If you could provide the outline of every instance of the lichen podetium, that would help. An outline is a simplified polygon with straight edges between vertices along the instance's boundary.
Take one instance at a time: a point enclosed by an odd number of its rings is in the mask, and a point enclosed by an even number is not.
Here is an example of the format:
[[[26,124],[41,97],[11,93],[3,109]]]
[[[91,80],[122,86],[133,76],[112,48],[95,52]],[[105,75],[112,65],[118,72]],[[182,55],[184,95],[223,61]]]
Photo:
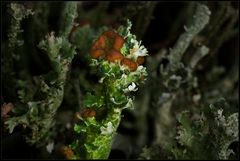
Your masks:
[[[73,142],[69,147],[73,150],[74,154],[70,159],[107,159],[110,153],[112,141],[121,120],[121,113],[124,108],[133,108],[133,97],[128,94],[139,89],[136,87],[145,81],[147,75],[146,68],[142,65],[144,61],[144,57],[147,56],[147,49],[136,40],[136,36],[130,33],[131,23],[128,21],[127,27],[120,26],[117,30],[109,30],[104,32],[94,41],[90,52],[91,62],[91,66],[97,71],[100,76],[99,82],[100,88],[96,89],[93,94],[88,93],[83,104],[87,109],[79,116],[81,120],[79,124],[75,124],[74,129],[75,132],[80,134],[82,138]]]

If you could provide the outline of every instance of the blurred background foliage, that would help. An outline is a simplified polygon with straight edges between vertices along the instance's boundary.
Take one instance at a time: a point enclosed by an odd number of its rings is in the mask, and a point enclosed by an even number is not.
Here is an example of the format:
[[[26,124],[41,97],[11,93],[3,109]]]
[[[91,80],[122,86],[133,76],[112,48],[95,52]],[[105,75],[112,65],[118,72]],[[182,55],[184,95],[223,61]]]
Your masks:
[[[159,2],[155,1],[129,2],[90,2],[86,1],[72,2],[76,7],[76,13],[66,14],[66,10],[68,2],[17,2],[13,6],[10,1],[1,3],[2,14],[1,21],[2,40],[1,45],[1,74],[2,78],[1,91],[2,118],[1,131],[2,158],[19,158],[23,159],[36,158],[64,158],[60,147],[70,144],[76,137],[73,131],[73,125],[77,121],[75,114],[83,109],[84,96],[97,85],[98,77],[89,67],[88,54],[93,41],[106,27],[115,29],[121,25],[126,24],[126,18],[132,22],[132,31],[148,50],[149,55],[144,64],[147,68],[149,75],[145,84],[137,91],[134,104],[135,110],[123,110],[123,117],[113,144],[109,158],[136,159],[239,159],[238,119],[239,107],[239,7],[238,1],[207,2]],[[51,116],[51,126],[44,141],[36,144],[27,144],[24,136],[28,136],[31,131],[23,126],[32,127],[31,122],[26,122],[18,118],[7,124],[3,123],[12,117],[23,116],[33,117],[32,113],[26,115],[28,108],[32,109],[41,108],[42,102],[35,104],[40,100],[48,100],[48,87],[58,91],[58,87],[64,87],[64,95],[60,107],[56,107],[56,114]],[[197,3],[205,4],[211,12],[209,22],[199,33],[195,34],[180,58],[171,57],[171,52],[174,48],[177,41],[187,43],[179,37],[188,31],[188,27],[192,25]],[[58,36],[62,35],[64,50],[60,64],[52,64],[51,55],[45,53],[39,44],[43,39],[50,40],[51,32]],[[57,70],[65,59],[71,61],[61,70],[66,71],[66,77],[60,79],[61,72],[52,73],[50,78],[49,72]],[[75,14],[74,22],[67,22]],[[10,125],[14,130],[10,135],[9,131]],[[38,116],[45,112],[38,111]],[[75,12],[73,8],[67,12]],[[58,80],[51,85],[52,80]],[[33,118],[33,123],[38,122]],[[8,116],[2,114],[8,112]],[[59,82],[65,84],[60,86]]]

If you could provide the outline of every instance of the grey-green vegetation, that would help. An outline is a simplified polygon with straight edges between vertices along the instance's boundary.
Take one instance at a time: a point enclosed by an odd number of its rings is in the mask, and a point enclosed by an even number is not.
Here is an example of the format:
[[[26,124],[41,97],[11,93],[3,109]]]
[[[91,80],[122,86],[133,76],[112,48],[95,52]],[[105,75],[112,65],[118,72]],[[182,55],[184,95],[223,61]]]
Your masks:
[[[1,155],[5,158],[14,157],[18,158],[85,159],[110,159],[114,158],[137,159],[239,159],[239,44],[239,23],[238,19],[239,5],[234,2],[183,2],[175,4],[168,2],[85,2],[79,1],[69,2],[6,2],[2,3],[3,12],[2,17],[1,68],[2,83],[1,90],[2,150]],[[123,60],[113,62],[102,59],[95,59],[90,56],[94,45],[101,35],[110,29],[125,39],[119,50],[123,57],[137,61],[138,56],[142,57],[148,55],[142,63],[138,63],[136,69],[132,71],[124,65]],[[22,147],[12,140],[22,140],[24,142],[23,151],[30,147],[34,156],[11,155]],[[107,45],[111,46],[112,40],[106,40]],[[106,53],[110,52],[105,45]],[[123,155],[116,155],[119,151]]]

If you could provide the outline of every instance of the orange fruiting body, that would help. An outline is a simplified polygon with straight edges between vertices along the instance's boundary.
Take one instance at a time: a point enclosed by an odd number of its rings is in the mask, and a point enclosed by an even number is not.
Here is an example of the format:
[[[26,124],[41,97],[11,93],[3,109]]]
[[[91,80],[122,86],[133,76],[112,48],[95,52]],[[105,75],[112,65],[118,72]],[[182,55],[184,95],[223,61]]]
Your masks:
[[[74,157],[74,153],[73,152],[71,148],[70,150],[70,148],[66,146],[62,146],[60,150],[61,150],[62,154],[67,158],[65,159],[72,159]]]
[[[104,55],[105,53],[106,52],[102,49],[94,49],[96,50],[92,50],[90,53],[91,57],[94,59],[98,58]]]
[[[112,39],[115,39],[116,36],[118,36],[118,34],[111,30],[109,31],[107,31],[102,34]]]
[[[100,48],[104,48],[102,49],[106,48],[106,37],[102,35],[102,37],[101,35],[98,39],[98,47]]]
[[[107,31],[102,34],[93,44],[90,54],[91,58],[96,59],[102,56],[106,56],[106,58],[108,61],[113,62],[116,60],[122,60],[123,56],[120,52],[120,50],[124,43],[124,38],[119,35],[115,32],[111,30],[112,31]],[[106,55],[107,51],[111,51],[110,52]]]
[[[102,35],[102,36],[99,37],[94,43],[92,47],[92,49],[102,49],[106,48],[106,37]]]
[[[81,114],[82,117],[84,118],[91,117],[95,117],[96,115],[96,114],[95,110],[87,108],[87,109],[84,110]]]
[[[121,61],[122,60],[124,56],[118,51],[114,50],[112,50],[107,54],[106,59],[110,62],[119,61],[117,60]]]
[[[122,47],[124,43],[124,38],[120,36],[116,36],[115,41],[113,45],[113,49],[116,50],[120,50]]]
[[[128,58],[125,58],[123,54],[122,54],[120,50],[124,44],[125,40],[123,37],[122,37],[117,33],[112,30],[111,30],[103,33],[94,43],[91,50],[90,55],[93,59],[96,59],[102,57],[104,58],[104,56],[106,60],[110,62],[120,61],[121,63],[121,65],[123,65],[127,66],[130,71],[134,71],[137,69],[138,65],[140,65],[144,63],[144,57],[141,56],[137,58],[138,59],[134,61]]]
[[[140,65],[144,63],[144,57],[143,56],[139,56],[137,59],[137,64]]]
[[[127,66],[128,67],[130,71],[135,71],[136,70],[138,66],[137,63],[128,58],[123,58],[121,62],[121,64]]]

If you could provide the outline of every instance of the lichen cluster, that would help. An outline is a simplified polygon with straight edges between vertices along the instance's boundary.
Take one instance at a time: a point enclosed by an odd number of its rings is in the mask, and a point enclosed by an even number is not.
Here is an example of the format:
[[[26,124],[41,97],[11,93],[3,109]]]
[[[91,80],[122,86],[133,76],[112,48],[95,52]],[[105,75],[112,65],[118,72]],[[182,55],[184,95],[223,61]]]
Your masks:
[[[91,58],[91,66],[95,69],[99,76],[99,87],[92,93],[88,93],[83,104],[87,109],[82,111],[79,116],[82,121],[74,126],[75,131],[83,135],[83,139],[77,140],[69,146],[71,147],[75,153],[74,159],[101,159],[108,158],[111,148],[112,141],[121,120],[121,113],[123,109],[128,108],[133,109],[133,98],[130,93],[136,91],[138,86],[143,83],[147,75],[146,68],[141,65],[143,63],[143,59],[147,54],[147,49],[136,40],[136,36],[130,33],[131,24],[128,20],[128,27],[121,26],[115,32],[114,30],[106,31],[95,40],[90,53]]]
[[[112,159],[119,158],[134,159],[183,160],[194,159],[198,160],[217,159],[239,159],[239,79],[238,12],[239,8],[234,1],[212,2],[188,2],[177,5],[152,1],[134,2],[82,2],[27,2],[3,2],[2,31],[2,79],[1,112],[2,152],[3,158],[38,159]]]

